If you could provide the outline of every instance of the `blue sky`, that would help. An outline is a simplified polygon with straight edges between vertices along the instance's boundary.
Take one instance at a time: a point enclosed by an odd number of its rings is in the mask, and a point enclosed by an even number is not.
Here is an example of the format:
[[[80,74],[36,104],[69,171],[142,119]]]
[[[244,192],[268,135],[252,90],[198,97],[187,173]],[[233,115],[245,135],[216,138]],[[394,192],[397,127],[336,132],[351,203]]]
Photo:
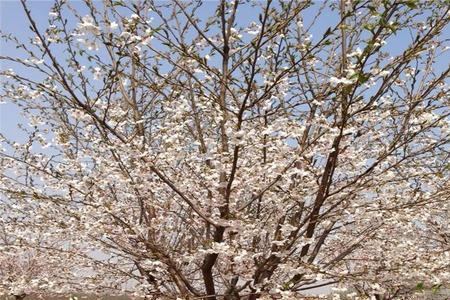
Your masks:
[[[10,1],[0,0],[0,10],[1,30],[8,33],[11,33],[23,40],[31,35],[26,18],[21,5],[19,1]],[[0,132],[8,137],[19,141],[23,141],[25,137],[17,127],[18,123],[26,124],[28,122],[20,115],[20,111],[13,103],[0,104]],[[47,25],[48,13],[53,3],[52,1],[30,1],[29,6],[36,21],[42,28]],[[312,33],[315,37],[320,37],[323,32],[330,26],[336,23],[337,19],[336,13],[325,15],[327,21],[318,23],[318,26],[314,27]],[[257,20],[258,12],[250,9],[247,7],[240,10],[237,21],[247,24],[253,20]],[[404,47],[407,41],[407,36],[401,35],[396,38],[395,43],[389,46],[391,51],[397,52]],[[18,54],[14,46],[1,42],[0,45],[0,54],[14,56]],[[213,1],[207,1],[206,6],[199,12],[206,17],[212,14],[217,2]],[[447,66],[449,60],[443,59],[441,63],[443,68]],[[447,28],[443,35],[450,38],[450,30]],[[72,5],[82,7],[82,3],[74,1]],[[10,65],[2,64],[0,68],[5,69],[10,68]],[[307,19],[305,23],[309,23]]]
[[[10,1],[0,0],[0,24],[2,32],[7,33],[11,33],[20,38],[24,38],[31,35],[27,24],[25,15],[19,0]],[[0,132],[8,137],[13,137],[18,139],[25,138],[17,128],[17,123],[26,123],[26,120],[21,117],[19,109],[14,105],[10,103],[0,104]],[[31,1],[30,6],[38,23],[47,24],[48,13],[52,3],[51,1]],[[0,54],[14,56],[17,52],[14,46],[0,41]],[[3,70],[12,67],[2,61],[0,67]]]
[[[19,0],[14,0],[10,1],[0,0],[0,8],[1,30],[6,33],[12,33],[20,39],[26,42],[26,38],[32,36],[28,27],[28,23]],[[12,103],[0,104],[0,132],[11,138],[15,138],[20,141],[24,137],[17,128],[17,123],[28,123],[20,115],[20,111]],[[32,14],[40,28],[46,28],[48,24],[48,14],[54,1],[45,1],[35,0],[33,1],[28,1]],[[314,37],[320,38],[329,26],[336,24],[338,15],[326,10],[320,22],[316,23],[311,32]],[[237,22],[241,25],[248,25],[252,20],[257,20],[259,11],[247,5],[239,8]],[[396,36],[393,43],[388,44],[387,48],[395,54],[402,50],[409,41],[408,32],[403,32]],[[205,19],[213,14],[218,2],[216,1],[205,1],[204,7],[199,10],[200,19]],[[0,51],[1,55],[17,56],[18,52],[13,45],[0,42]],[[80,14],[83,15],[87,12],[83,2],[75,0],[70,2],[75,8],[80,9]],[[305,24],[308,24],[314,14],[304,14]],[[438,66],[446,67],[448,62],[446,58],[442,58]],[[13,67],[3,62],[0,68],[3,70]],[[442,36],[450,37],[450,31],[448,27]],[[319,7],[323,2],[317,1]],[[16,70],[20,69],[15,67]]]
[[[25,13],[19,0],[9,0],[11,1],[0,0],[0,8],[1,30],[5,33],[11,33],[23,41],[32,36]],[[28,121],[21,117],[19,109],[13,104],[9,103],[0,104],[0,132],[10,138],[23,142],[25,137],[17,127],[18,123],[26,124]],[[28,5],[36,22],[40,28],[45,29],[48,25],[48,14],[54,1],[47,1],[35,0],[29,1]],[[257,21],[259,11],[247,6],[241,6],[238,11],[237,23],[240,25],[247,25],[253,20]],[[322,34],[329,26],[337,21],[336,15],[328,15],[330,23],[323,22],[314,27],[312,33],[318,36]],[[199,10],[199,14],[204,15],[205,19],[213,14],[218,2],[216,1],[205,1],[204,6]],[[0,55],[17,56],[19,53],[12,44],[7,44],[2,41],[0,44]],[[70,4],[80,10],[80,14],[83,15],[87,13],[86,8],[82,1],[71,1]],[[2,61],[0,69],[4,70],[12,67],[15,71],[20,71],[21,68],[16,65],[11,65]],[[305,15],[305,20],[307,24],[309,15]]]

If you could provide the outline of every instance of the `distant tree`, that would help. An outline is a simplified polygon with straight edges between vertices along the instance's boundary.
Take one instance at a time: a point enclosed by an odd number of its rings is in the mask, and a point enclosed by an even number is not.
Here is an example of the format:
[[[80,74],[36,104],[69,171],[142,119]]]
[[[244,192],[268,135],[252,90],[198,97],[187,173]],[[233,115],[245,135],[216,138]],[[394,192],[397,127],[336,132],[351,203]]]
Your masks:
[[[298,299],[304,290],[333,284],[356,289],[358,297],[393,299],[412,296],[419,281],[429,285],[450,282],[448,231],[450,206],[449,193],[450,108],[449,91],[449,1],[438,0],[277,1],[108,1],[69,2],[57,0],[49,14],[49,24],[38,24],[26,1],[21,1],[33,37],[24,42],[4,32],[4,42],[17,44],[17,53],[2,53],[2,100],[19,108],[27,122],[20,122],[21,132],[15,139],[10,131],[2,133],[1,171],[1,221],[16,241],[14,248],[0,254],[2,260],[24,250],[41,251],[63,266],[60,277],[48,277],[47,291],[63,293],[79,289],[87,293],[124,294],[169,299]],[[45,244],[34,243],[35,236],[45,236]]]
[[[0,295],[4,294],[13,297],[13,299],[24,299],[32,293],[36,293],[43,292],[47,288],[53,291],[55,287],[53,283],[57,280],[60,267],[51,263],[51,256],[44,252],[42,243],[33,247],[23,244],[21,239],[17,237],[14,238],[5,230],[10,226],[3,224],[0,234]],[[41,238],[33,237],[36,242]],[[49,281],[51,281],[52,285],[48,285]],[[26,236],[26,233],[21,236]]]

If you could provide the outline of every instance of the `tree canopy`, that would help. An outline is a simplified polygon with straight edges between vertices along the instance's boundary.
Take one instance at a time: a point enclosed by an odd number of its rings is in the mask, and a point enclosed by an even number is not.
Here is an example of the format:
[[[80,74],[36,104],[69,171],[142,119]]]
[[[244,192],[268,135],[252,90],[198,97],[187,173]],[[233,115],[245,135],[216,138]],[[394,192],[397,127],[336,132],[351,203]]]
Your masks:
[[[265,1],[90,1],[78,2],[55,0],[46,24],[38,22],[29,2],[21,0],[25,18],[17,22],[30,28],[29,40],[2,31],[2,43],[16,45],[15,53],[1,53],[2,101],[19,108],[25,122],[18,120],[20,133],[1,132],[0,173],[0,291],[14,295],[87,293],[144,297],[151,299],[297,299],[311,288],[331,286],[351,291],[353,299],[410,299],[420,287],[438,288],[450,280],[450,176],[449,9],[449,1],[439,0]]]

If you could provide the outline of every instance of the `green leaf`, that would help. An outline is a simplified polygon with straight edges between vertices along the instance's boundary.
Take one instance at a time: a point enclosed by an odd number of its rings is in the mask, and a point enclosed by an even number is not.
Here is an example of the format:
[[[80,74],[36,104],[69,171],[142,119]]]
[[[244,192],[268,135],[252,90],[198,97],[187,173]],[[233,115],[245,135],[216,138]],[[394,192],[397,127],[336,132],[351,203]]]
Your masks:
[[[120,0],[116,1],[113,1],[112,4],[114,6],[125,6],[124,2]]]
[[[376,8],[373,6],[369,5],[368,7],[369,11],[373,14],[376,14],[377,12]]]
[[[282,290],[287,291],[285,290],[289,290],[291,284],[289,283],[291,282],[287,282],[282,285]]]
[[[416,286],[416,290],[421,291],[423,291],[425,287],[423,282],[419,282]]]
[[[437,284],[433,285],[431,289],[433,294],[437,294],[439,291],[442,285],[443,284]]]
[[[390,24],[387,26],[395,35],[396,33],[397,32],[399,28],[398,23],[393,23],[395,24]]]
[[[365,25],[364,23],[362,27],[367,30],[372,31],[374,29],[374,25],[369,23],[366,23]]]
[[[368,81],[370,76],[367,74],[358,74],[358,81],[362,84]]]
[[[418,6],[418,1],[416,0],[406,0],[405,3],[406,6],[408,6],[408,8],[412,9],[416,9]]]

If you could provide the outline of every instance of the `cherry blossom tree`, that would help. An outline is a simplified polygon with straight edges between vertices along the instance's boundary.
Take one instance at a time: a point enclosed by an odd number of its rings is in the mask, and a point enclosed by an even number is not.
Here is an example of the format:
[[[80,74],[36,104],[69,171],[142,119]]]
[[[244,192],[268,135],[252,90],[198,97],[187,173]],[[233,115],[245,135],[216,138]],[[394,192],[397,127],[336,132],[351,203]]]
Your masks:
[[[21,234],[21,236],[14,236],[5,230],[11,226],[3,224],[0,247],[2,254],[0,258],[0,289],[4,294],[12,296],[16,299],[22,299],[31,294],[42,294],[47,288],[51,293],[57,291],[58,286],[54,286],[59,273],[64,274],[64,266],[60,266],[60,261],[56,263],[60,256],[51,256],[51,252],[45,251],[45,244],[41,242],[42,237],[33,236],[34,242],[38,242],[38,244],[31,244],[29,239],[24,246],[23,239],[27,234]]]
[[[10,236],[0,259],[22,264],[21,256],[33,255],[41,269],[31,286],[29,269],[6,280],[18,290],[29,292],[121,294],[159,299],[299,299],[305,291],[318,287],[334,286],[350,289],[358,299],[411,299],[418,282],[431,287],[449,282],[450,144],[448,40],[449,1],[429,0],[275,1],[114,1],[110,0],[75,2],[55,0],[46,25],[37,23],[32,9],[22,0],[24,14],[32,35],[28,41],[3,32],[3,42],[17,45],[17,54],[2,54],[2,100],[19,108],[27,122],[19,124],[23,140],[2,132],[1,173],[1,222]],[[59,263],[58,276],[50,275]],[[0,287],[10,289],[3,279]]]

